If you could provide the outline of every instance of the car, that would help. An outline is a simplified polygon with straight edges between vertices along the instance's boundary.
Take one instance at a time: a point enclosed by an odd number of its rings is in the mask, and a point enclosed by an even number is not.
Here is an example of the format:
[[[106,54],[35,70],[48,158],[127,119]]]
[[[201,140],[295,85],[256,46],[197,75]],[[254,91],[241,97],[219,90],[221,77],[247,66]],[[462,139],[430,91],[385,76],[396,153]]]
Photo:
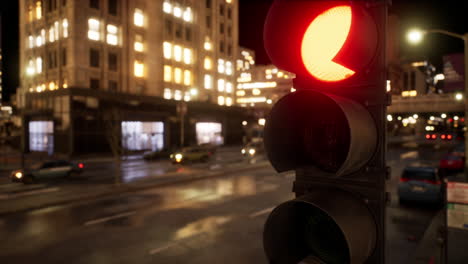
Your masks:
[[[437,168],[431,167],[406,167],[403,171],[398,187],[399,203],[412,202],[438,203],[442,203],[444,193],[442,185],[442,178],[439,176]]]
[[[247,144],[242,148],[241,152],[244,157],[251,157],[264,153],[264,146],[263,142],[252,142]]]
[[[162,149],[164,150],[152,151],[150,151],[143,154],[143,158],[146,160],[153,160],[168,159],[170,156],[170,151],[166,149]]]
[[[190,162],[207,162],[213,154],[212,152],[203,147],[196,146],[194,147],[186,147],[179,151],[177,151],[170,155],[170,159],[171,159],[173,164],[178,164]]]
[[[465,159],[464,155],[460,155],[456,153],[450,153],[448,154],[447,154],[440,160],[439,165],[439,171],[449,172],[452,171],[463,171],[464,167]]]
[[[84,163],[76,163],[64,160],[56,160],[54,161],[47,161],[42,163],[38,163],[27,169],[16,170],[11,173],[10,178],[12,182],[23,182],[24,184],[28,184],[43,180],[48,180],[58,178],[62,178],[82,173],[84,168]]]

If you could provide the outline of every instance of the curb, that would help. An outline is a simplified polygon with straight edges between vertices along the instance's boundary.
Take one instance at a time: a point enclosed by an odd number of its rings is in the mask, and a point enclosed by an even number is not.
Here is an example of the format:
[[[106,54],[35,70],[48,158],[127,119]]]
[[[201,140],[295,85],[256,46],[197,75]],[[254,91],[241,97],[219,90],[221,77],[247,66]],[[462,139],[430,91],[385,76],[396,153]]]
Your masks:
[[[42,209],[49,207],[63,206],[65,205],[69,206],[94,200],[101,199],[118,195],[130,193],[158,187],[163,187],[178,184],[202,180],[222,176],[226,176],[233,173],[259,169],[268,167],[271,165],[267,162],[253,166],[250,166],[246,168],[231,168],[225,171],[219,172],[214,172],[213,174],[201,175],[194,174],[194,176],[189,178],[177,179],[171,181],[154,183],[137,183],[132,185],[110,186],[111,189],[78,197],[74,197],[57,201],[46,202],[46,203],[34,206],[30,206],[25,208],[13,208],[10,210],[0,212],[0,217],[13,214],[24,213],[30,211]],[[169,173],[164,175],[170,176],[175,173]]]

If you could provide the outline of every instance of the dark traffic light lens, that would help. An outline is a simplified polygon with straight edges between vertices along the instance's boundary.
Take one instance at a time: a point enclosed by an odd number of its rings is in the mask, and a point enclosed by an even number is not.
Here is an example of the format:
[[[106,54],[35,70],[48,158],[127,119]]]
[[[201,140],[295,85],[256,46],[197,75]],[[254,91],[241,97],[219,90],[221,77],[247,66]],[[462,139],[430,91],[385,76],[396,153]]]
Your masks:
[[[304,219],[303,226],[304,234],[304,241],[312,255],[316,256],[325,263],[330,264],[342,264],[349,263],[349,250],[344,235],[336,223],[328,215],[318,208],[310,206],[305,207],[300,209],[304,215],[300,218]]]

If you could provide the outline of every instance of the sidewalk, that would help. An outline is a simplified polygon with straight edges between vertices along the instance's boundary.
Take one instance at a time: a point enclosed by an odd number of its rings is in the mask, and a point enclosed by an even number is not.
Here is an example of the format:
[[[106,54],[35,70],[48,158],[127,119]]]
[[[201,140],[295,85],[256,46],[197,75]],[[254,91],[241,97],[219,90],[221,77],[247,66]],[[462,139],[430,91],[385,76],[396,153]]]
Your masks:
[[[185,172],[172,172],[155,177],[151,177],[130,183],[118,185],[108,184],[73,185],[59,186],[60,191],[53,192],[46,195],[38,195],[25,197],[13,200],[4,200],[0,205],[0,216],[8,214],[18,213],[27,211],[34,210],[55,206],[62,206],[104,198],[122,194],[129,193],[152,188],[193,181],[216,177],[239,172],[264,168],[269,167],[269,162],[266,161],[255,164],[249,164],[241,163],[235,166],[230,166],[222,170],[216,170],[212,171],[200,170],[191,173]]]

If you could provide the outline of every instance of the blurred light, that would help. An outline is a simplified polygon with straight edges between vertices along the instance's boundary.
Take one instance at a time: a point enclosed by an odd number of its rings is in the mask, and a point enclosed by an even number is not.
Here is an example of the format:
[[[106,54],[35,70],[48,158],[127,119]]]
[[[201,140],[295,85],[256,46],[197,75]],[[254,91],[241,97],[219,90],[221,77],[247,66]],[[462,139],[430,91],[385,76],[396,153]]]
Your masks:
[[[251,148],[250,150],[249,148],[249,153],[250,155],[254,155],[256,151],[255,149]]]
[[[414,67],[422,67],[427,66],[427,62],[425,61],[421,61],[419,62],[415,62],[411,63],[411,66]]]
[[[430,139],[431,136],[428,134],[426,134],[425,137],[426,139]]]
[[[184,156],[180,153],[176,153],[178,154],[175,154],[175,158],[176,162],[181,162],[181,161],[183,157]]]
[[[263,118],[262,118],[258,120],[258,124],[262,126],[264,126],[266,122],[267,121]]]
[[[434,139],[438,138],[437,137],[437,135],[436,134],[432,134],[431,138]]]
[[[267,102],[267,104],[272,104],[272,100],[270,99],[268,99]]]
[[[78,166],[81,170],[82,169],[84,168],[84,164],[83,163],[79,163]]]
[[[22,172],[17,172],[16,171],[15,176],[17,179],[21,179],[23,176]]]
[[[444,112],[442,115],[441,113],[441,118],[445,119],[447,116]]]
[[[391,91],[391,82],[392,81],[388,80],[386,82],[386,91],[389,92]]]
[[[421,42],[423,38],[423,34],[424,35],[423,31],[417,29],[413,29],[408,32],[407,37],[408,41],[413,44],[417,44]]]
[[[387,115],[387,119],[389,122],[393,121],[393,119],[392,115]]]
[[[397,118],[399,121],[403,119],[401,118],[403,117],[399,116]]]
[[[445,75],[441,73],[440,74],[436,74],[434,77],[434,81],[437,82],[441,80],[445,80]]]
[[[244,126],[245,126],[249,123],[247,121],[243,121],[242,124]]]
[[[455,99],[458,101],[462,100],[463,98],[463,94],[462,93],[458,93],[455,95]]]
[[[291,92],[295,92],[297,90],[295,88],[291,88]]]
[[[434,116],[430,116],[430,120],[432,121],[436,118]]]
[[[458,116],[454,116],[454,118],[452,118],[456,121],[460,119],[459,118]]]
[[[134,24],[139,27],[143,27],[144,25],[144,16],[143,11],[139,9],[135,9],[134,18]]]
[[[243,148],[241,151],[242,154],[245,154],[246,152],[245,148],[244,150]]]
[[[418,119],[419,115],[418,117],[418,114],[414,114],[413,117],[414,119]]]

